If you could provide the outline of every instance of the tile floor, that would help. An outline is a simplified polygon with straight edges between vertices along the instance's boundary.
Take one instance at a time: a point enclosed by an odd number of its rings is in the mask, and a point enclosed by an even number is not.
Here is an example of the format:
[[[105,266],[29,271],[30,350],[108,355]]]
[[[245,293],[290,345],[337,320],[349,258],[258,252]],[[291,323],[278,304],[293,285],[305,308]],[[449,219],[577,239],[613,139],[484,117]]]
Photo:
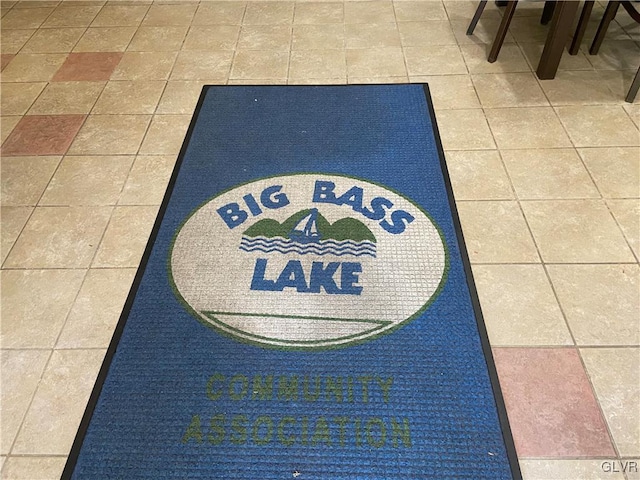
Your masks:
[[[486,62],[487,47],[501,15],[491,1],[473,37],[463,34],[477,2],[467,1],[261,2],[165,1],[2,1],[1,27],[2,75],[2,326],[2,427],[0,459],[3,479],[55,479],[60,474],[93,383],[141,255],[202,84],[276,84],[429,82],[469,251],[525,479],[637,479],[640,456],[640,133],[640,103],[626,104],[622,100],[640,59],[640,27],[622,12],[613,23],[599,55],[564,56],[556,80],[540,82],[534,73],[547,30],[538,23],[542,3],[521,3],[497,63]],[[591,40],[599,17],[595,13],[584,43]]]

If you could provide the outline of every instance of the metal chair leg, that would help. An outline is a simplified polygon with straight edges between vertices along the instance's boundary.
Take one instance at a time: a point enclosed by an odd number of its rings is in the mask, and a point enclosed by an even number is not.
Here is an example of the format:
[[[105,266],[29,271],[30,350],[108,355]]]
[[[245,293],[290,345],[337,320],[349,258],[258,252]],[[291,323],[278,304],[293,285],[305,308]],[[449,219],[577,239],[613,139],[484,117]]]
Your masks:
[[[515,11],[518,1],[508,1],[499,27],[487,60],[492,64],[496,61],[501,48],[507,33],[508,28]]]
[[[466,35],[472,35],[483,12],[486,6],[487,2],[487,0],[484,0],[480,1],[476,11],[466,32]]]
[[[625,101],[631,103],[633,102],[640,87],[640,67],[639,67],[627,95],[625,99]]]

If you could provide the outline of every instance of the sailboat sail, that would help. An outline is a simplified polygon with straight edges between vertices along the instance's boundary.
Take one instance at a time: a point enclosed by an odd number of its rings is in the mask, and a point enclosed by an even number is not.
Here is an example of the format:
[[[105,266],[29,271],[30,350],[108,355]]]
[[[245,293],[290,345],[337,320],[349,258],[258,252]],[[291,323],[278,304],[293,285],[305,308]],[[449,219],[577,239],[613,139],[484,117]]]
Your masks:
[[[321,239],[321,235],[318,230],[317,223],[318,209],[313,209],[295,225],[290,233],[290,237],[296,241],[303,243],[317,242]]]

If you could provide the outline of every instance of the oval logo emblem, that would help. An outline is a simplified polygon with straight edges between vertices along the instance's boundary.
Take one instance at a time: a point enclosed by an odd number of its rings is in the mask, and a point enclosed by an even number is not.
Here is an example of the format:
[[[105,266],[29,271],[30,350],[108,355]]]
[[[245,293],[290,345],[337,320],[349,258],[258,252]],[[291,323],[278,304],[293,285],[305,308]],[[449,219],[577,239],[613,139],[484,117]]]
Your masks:
[[[407,198],[382,186],[352,177],[320,174],[299,174],[273,177],[241,185],[218,195],[194,211],[177,232],[170,254],[170,274],[175,292],[201,322],[239,340],[273,348],[290,349],[325,349],[360,343],[390,332],[418,316],[435,298],[444,284],[448,267],[447,251],[440,231],[425,211]]]

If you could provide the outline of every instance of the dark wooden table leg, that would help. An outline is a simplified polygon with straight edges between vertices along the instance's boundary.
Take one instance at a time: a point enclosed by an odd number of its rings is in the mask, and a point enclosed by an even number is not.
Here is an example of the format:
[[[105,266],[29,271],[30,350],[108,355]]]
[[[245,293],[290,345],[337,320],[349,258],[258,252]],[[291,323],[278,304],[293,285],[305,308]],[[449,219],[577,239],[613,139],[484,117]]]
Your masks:
[[[570,36],[572,25],[580,3],[576,1],[567,0],[565,1],[558,1],[555,6],[554,13],[546,40],[544,49],[537,68],[537,76],[541,79],[552,79],[555,77],[559,63],[566,45]]]

